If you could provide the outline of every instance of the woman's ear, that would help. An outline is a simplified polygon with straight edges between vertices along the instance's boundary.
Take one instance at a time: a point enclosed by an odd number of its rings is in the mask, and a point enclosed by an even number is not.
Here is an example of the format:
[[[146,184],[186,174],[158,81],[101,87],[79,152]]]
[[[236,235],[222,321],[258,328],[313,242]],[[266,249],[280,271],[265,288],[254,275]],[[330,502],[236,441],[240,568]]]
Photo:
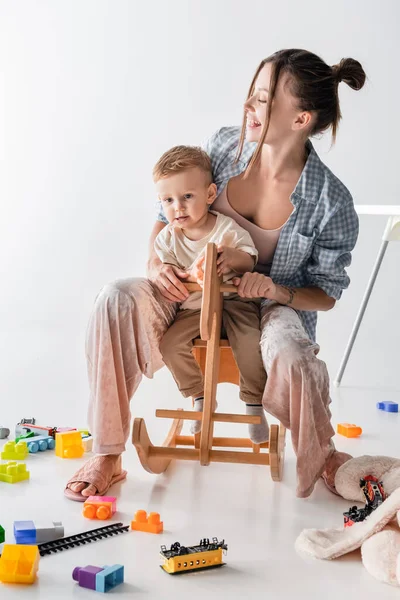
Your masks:
[[[313,116],[311,112],[307,111],[306,111],[299,113],[294,121],[292,129],[295,130],[299,130],[309,128],[313,120]]]
[[[207,202],[208,204],[212,204],[216,198],[217,194],[217,188],[216,184],[213,183],[209,185],[208,191],[208,195]]]

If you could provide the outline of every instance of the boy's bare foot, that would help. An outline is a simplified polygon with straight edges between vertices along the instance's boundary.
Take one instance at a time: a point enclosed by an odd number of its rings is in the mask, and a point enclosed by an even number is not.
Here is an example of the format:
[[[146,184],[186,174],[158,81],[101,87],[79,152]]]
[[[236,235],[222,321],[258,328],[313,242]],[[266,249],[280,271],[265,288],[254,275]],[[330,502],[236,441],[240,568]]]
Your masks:
[[[72,500],[84,502],[89,496],[96,495],[105,495],[109,488],[118,481],[125,479],[127,473],[122,468],[121,455],[96,455],[87,461],[75,474],[68,482],[64,492],[67,497]]]

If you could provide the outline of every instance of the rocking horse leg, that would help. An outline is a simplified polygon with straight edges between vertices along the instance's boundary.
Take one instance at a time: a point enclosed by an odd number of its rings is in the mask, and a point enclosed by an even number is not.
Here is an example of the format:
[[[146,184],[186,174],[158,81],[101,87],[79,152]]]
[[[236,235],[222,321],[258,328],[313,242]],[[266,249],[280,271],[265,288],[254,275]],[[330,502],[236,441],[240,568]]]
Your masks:
[[[139,459],[144,469],[149,472],[155,474],[163,473],[168,467],[172,459],[155,455],[152,456],[152,449],[155,448],[151,442],[148,434],[144,419],[135,417],[134,421],[132,435],[132,442],[137,451]],[[183,420],[179,419],[174,419],[169,432],[162,446],[172,448],[176,446],[176,436],[180,435],[182,428]]]
[[[269,452],[271,477],[275,481],[282,481],[284,461],[286,428],[282,424],[278,425],[273,424],[270,429]]]

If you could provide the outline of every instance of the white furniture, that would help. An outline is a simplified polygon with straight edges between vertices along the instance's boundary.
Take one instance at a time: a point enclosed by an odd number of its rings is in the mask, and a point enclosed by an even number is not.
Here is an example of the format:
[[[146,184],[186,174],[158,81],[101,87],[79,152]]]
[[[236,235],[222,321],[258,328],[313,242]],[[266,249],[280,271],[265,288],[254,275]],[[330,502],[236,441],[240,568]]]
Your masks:
[[[337,388],[339,386],[357,335],[360,326],[374,285],[381,265],[389,242],[394,241],[400,241],[400,205],[355,205],[356,210],[359,215],[370,215],[387,216],[388,218],[384,232],[380,249],[371,275],[355,322],[334,384]]]

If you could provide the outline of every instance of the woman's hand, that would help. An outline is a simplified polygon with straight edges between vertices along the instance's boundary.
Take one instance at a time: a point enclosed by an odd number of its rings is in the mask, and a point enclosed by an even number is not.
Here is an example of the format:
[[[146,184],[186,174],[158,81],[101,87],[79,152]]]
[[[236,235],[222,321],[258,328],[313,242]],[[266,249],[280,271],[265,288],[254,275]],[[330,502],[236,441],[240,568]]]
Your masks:
[[[277,286],[271,278],[259,273],[252,272],[254,273],[247,272],[240,278],[236,276],[233,280],[233,284],[239,287],[238,288],[237,292],[240,297],[245,298],[266,298],[272,300],[276,300]]]
[[[159,263],[153,265],[149,271],[148,277],[160,292],[164,299],[170,302],[182,302],[188,298],[189,294],[181,279],[188,280],[189,274],[175,266],[169,264]]]

